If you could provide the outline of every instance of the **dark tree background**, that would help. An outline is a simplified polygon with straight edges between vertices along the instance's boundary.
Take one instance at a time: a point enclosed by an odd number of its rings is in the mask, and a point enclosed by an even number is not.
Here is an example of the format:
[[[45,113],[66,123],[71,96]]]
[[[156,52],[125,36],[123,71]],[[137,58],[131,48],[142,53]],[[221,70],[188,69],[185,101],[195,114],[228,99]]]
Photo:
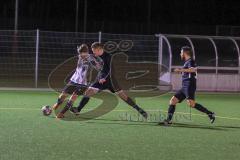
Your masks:
[[[238,0],[228,0],[87,0],[87,21],[86,32],[97,32],[99,31],[115,33],[127,33],[148,34],[161,33],[188,34],[216,34],[216,25],[225,25],[236,26],[240,25],[240,14]],[[22,30],[39,28],[41,30],[68,31],[75,31],[76,0],[19,0],[19,24],[18,28]],[[15,0],[0,0],[0,29],[14,29],[14,20]],[[84,0],[79,0],[79,24],[77,29],[80,33],[84,31],[83,22],[84,24]]]

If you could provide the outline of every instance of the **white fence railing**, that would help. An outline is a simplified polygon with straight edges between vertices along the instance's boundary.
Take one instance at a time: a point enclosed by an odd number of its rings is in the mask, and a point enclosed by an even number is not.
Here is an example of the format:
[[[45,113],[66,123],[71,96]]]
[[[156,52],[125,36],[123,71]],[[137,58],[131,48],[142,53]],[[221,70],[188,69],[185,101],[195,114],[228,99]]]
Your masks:
[[[119,45],[121,41],[132,41],[133,46],[129,51],[124,51],[129,57],[129,61],[140,62],[152,62],[161,64],[168,68],[168,72],[164,78],[169,80],[175,89],[180,87],[179,75],[172,74],[172,69],[182,65],[179,55],[179,51],[182,46],[187,45],[192,47],[199,68],[198,85],[198,90],[215,91],[240,91],[240,53],[239,48],[240,42],[240,38],[236,37],[217,37],[184,35],[166,35],[162,34],[152,35],[111,34],[98,32],[99,33],[82,33],[41,31],[37,30],[31,31],[20,31],[16,32],[12,31],[0,30],[0,87],[19,87],[42,88],[48,87],[48,76],[53,69],[65,60],[76,55],[76,46],[82,43],[90,44],[95,41],[99,41],[105,43],[111,41],[115,46]],[[118,48],[115,49],[119,52]]]

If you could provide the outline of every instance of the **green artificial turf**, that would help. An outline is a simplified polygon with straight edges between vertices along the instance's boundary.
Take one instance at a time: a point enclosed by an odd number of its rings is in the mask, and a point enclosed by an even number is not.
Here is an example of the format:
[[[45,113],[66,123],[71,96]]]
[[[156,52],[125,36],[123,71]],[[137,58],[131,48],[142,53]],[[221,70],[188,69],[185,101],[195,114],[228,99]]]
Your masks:
[[[205,159],[220,160],[238,160],[240,156],[240,95],[236,94],[205,94],[199,93],[196,100],[211,110],[215,111],[218,117],[215,124],[210,124],[208,118],[204,115],[193,109],[191,111],[191,117],[189,114],[190,110],[185,103],[179,104],[176,109],[175,124],[170,127],[166,127],[157,125],[157,121],[162,120],[166,114],[169,99],[171,94],[150,98],[137,98],[137,103],[150,113],[150,118],[145,122],[135,111],[119,100],[117,107],[110,112],[94,119],[84,119],[88,116],[96,115],[96,106],[103,104],[97,111],[103,113],[112,109],[110,106],[118,101],[113,95],[102,93],[103,100],[93,98],[83,111],[83,118],[74,116],[69,113],[66,114],[66,118],[62,120],[55,119],[53,114],[48,117],[43,116],[40,109],[44,105],[51,105],[56,102],[57,93],[51,92],[9,91],[0,91],[0,160],[91,160],[128,160],[182,160],[201,160]]]

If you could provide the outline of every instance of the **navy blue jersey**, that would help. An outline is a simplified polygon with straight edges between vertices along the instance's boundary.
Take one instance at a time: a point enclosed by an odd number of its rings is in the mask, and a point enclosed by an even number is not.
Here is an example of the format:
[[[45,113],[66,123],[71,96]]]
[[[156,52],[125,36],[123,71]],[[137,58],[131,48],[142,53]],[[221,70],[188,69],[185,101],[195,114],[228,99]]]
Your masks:
[[[106,53],[102,53],[104,54],[99,57],[103,60],[104,65],[103,63],[103,67],[99,75],[99,79],[106,79],[110,77],[110,67],[111,63],[110,65],[111,61],[111,54]]]
[[[191,82],[195,82],[196,80],[196,73],[191,73],[183,72],[182,75],[182,79],[183,83]],[[195,68],[197,67],[195,62],[194,60],[190,58],[189,60],[188,58],[187,62],[186,60],[183,66],[183,69]]]
[[[99,90],[103,90],[107,89],[111,91],[113,93],[117,92],[121,90],[121,88],[118,84],[118,83],[114,77],[114,75],[111,74],[111,68],[112,70],[111,65],[111,61],[112,55],[107,53],[105,53],[99,58],[101,58],[104,64],[103,63],[103,67],[98,76],[98,79],[104,79],[107,81],[102,84],[98,83],[100,82],[93,83],[91,87],[98,88]],[[110,77],[110,73],[111,75]],[[109,78],[111,77],[111,79]]]

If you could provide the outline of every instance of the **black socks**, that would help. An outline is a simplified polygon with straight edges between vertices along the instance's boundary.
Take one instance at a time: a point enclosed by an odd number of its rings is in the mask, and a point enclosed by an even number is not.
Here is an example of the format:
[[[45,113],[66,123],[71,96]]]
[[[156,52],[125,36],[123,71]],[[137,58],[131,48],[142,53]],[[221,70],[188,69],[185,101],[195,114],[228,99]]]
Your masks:
[[[168,114],[167,120],[170,121],[172,120],[175,110],[176,106],[174,105],[169,105]]]
[[[68,108],[71,108],[73,104],[73,102],[72,101],[68,101],[66,105],[62,110],[61,113],[63,114],[68,110],[70,109]]]
[[[57,101],[57,105],[59,105],[63,103],[63,100],[60,98],[58,98]]]
[[[77,108],[79,112],[83,109],[81,108],[85,108],[84,107],[88,102],[90,98],[85,96],[84,96],[79,104]]]
[[[206,113],[208,115],[210,115],[214,113],[210,111],[204,107],[200,104],[196,103],[194,107],[196,109],[201,112]]]
[[[210,111],[204,107],[200,104],[196,103],[194,107],[196,109],[201,112],[206,113],[207,115],[211,115],[214,113]],[[168,114],[167,120],[170,121],[172,120],[175,110],[176,106],[175,108],[175,105],[169,105]]]
[[[137,105],[136,104],[132,99],[128,97],[127,100],[125,100],[126,103],[131,106],[137,110],[139,110],[141,108]]]

